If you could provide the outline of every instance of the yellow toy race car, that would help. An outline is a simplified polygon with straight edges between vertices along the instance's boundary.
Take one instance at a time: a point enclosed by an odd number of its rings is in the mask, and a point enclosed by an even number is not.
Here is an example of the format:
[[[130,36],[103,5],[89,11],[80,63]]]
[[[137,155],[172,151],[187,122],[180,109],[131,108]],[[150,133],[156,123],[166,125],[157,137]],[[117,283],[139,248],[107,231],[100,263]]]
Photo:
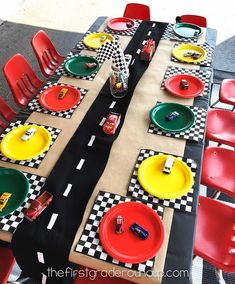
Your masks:
[[[12,194],[7,192],[4,192],[0,197],[0,212],[2,212],[8,201]]]

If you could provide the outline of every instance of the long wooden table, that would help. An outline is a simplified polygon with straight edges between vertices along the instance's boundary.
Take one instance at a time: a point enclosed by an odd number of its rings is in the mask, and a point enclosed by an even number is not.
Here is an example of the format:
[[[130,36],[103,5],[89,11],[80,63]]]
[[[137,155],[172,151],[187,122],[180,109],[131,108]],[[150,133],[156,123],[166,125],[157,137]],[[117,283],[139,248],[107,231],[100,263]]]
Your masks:
[[[194,142],[158,135],[154,135],[147,132],[149,124],[149,110],[158,102],[174,102],[186,105],[197,105],[207,109],[208,105],[208,97],[193,99],[183,99],[171,96],[164,90],[160,88],[167,66],[173,66],[198,70],[201,66],[172,62],[170,58],[175,42],[168,40],[161,40],[154,56],[147,69],[139,81],[136,87],[125,117],[118,139],[113,143],[107,164],[104,171],[94,189],[85,211],[82,222],[76,233],[69,257],[70,262],[76,263],[99,270],[116,270],[122,277],[137,283],[181,283],[188,283],[190,276],[193,247],[194,230],[196,215],[196,205],[190,213],[167,207],[164,210],[163,220],[165,231],[164,243],[156,256],[154,267],[151,276],[144,274],[133,276],[127,268],[100,260],[85,254],[76,252],[75,249],[80,239],[93,205],[99,192],[103,191],[126,196],[131,176],[140,149],[151,149],[159,152],[168,153],[178,156],[186,156],[195,160],[198,166],[198,173],[195,182],[195,196],[194,205],[196,204],[199,191],[200,165],[204,142]],[[62,76],[58,82],[89,89],[80,106],[75,111],[70,119],[65,119],[33,111],[26,120],[30,123],[36,123],[56,127],[62,130],[56,141],[44,159],[39,168],[35,169],[0,161],[0,166],[14,168],[44,177],[49,176],[58,159],[91,106],[108,78],[110,72],[111,62],[107,60],[100,69],[94,80],[90,81]],[[108,19],[101,18],[93,26],[93,30],[103,31],[106,26]],[[206,35],[209,42],[213,42],[215,38],[213,32],[211,39],[209,29],[200,38],[198,43],[204,43]],[[11,233],[1,230],[0,239],[10,242],[12,237]],[[120,41],[124,50],[132,38],[128,36],[121,36]],[[82,50],[81,54],[94,55],[95,51]]]

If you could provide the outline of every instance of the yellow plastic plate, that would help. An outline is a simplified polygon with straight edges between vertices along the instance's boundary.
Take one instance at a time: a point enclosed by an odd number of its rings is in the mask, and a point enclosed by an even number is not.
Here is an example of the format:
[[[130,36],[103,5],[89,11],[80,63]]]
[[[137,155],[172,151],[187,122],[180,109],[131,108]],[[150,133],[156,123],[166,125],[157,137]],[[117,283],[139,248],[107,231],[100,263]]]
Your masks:
[[[191,188],[194,182],[194,181],[191,169],[187,165],[187,164],[177,158],[174,158],[174,162],[170,175],[162,172],[168,155],[155,155],[146,159],[140,164],[137,175],[139,181],[141,185],[146,191],[152,195],[162,199],[171,199],[180,197],[188,192]]]
[[[7,133],[2,140],[1,145],[1,151],[3,155],[10,159],[15,160],[26,160],[31,159],[39,155],[48,149],[52,139],[50,134],[48,130],[41,126],[35,125],[24,125],[26,126],[21,126],[14,129]],[[36,133],[27,141],[23,141],[21,138],[24,134],[26,130],[32,127],[37,129]]]
[[[108,41],[112,41],[114,39],[112,35],[105,33],[92,33],[84,38],[83,42],[87,47],[95,49],[100,47],[100,46],[104,44]],[[103,41],[102,42],[102,38],[103,36],[107,38]]]
[[[181,44],[173,49],[172,53],[173,57],[174,57],[180,61],[186,62],[189,63],[195,63],[203,61],[207,57],[207,53],[206,52],[202,47],[190,44]],[[197,59],[193,59],[193,57],[189,56],[184,56],[185,53],[190,51],[195,52],[199,52],[203,55],[201,57]]]

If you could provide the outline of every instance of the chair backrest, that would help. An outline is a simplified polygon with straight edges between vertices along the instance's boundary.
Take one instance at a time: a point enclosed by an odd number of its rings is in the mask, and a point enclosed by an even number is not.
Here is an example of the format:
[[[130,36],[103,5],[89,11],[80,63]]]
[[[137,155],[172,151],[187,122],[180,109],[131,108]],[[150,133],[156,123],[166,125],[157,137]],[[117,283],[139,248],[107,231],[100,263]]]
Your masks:
[[[25,106],[28,102],[36,93],[38,89],[42,86],[43,82],[39,79],[30,65],[23,55],[18,53],[14,55],[7,61],[3,67],[3,72],[17,104],[21,107]]]
[[[5,129],[7,126],[7,124],[0,119],[0,128]],[[0,134],[2,131],[3,130],[0,130]],[[1,283],[1,282],[0,281],[0,283]]]
[[[33,37],[31,41],[31,44],[38,61],[42,74],[46,77],[48,77],[53,74],[55,70],[60,64],[64,59],[65,57],[60,55],[57,51],[54,45],[49,37],[45,31],[41,30],[39,30]]]
[[[15,259],[12,252],[9,248],[4,247],[0,247],[0,283],[2,284],[6,284],[7,282],[13,267],[14,263],[15,263]]]
[[[3,97],[0,96],[0,114],[9,122],[16,116],[16,112],[10,107]]]
[[[206,197],[200,196],[199,199],[199,204],[197,218],[196,234],[194,251],[195,255],[199,256],[213,265],[218,268],[226,272],[235,272],[235,245],[234,241],[235,235],[235,207],[230,206],[217,200]]]
[[[143,4],[133,3],[128,3],[125,8],[123,16],[126,17],[134,19],[145,20],[150,20],[150,10],[149,6]]]
[[[205,17],[197,15],[185,14],[186,15],[181,15],[180,18],[181,18],[181,22],[184,22],[193,24],[197,25],[201,27],[207,27],[207,19]]]

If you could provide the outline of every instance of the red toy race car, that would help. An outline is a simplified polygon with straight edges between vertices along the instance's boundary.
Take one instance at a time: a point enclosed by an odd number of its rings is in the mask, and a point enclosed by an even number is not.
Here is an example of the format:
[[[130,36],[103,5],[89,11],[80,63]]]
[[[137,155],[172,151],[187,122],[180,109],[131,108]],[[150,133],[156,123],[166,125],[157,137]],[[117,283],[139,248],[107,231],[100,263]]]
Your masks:
[[[116,223],[115,230],[116,234],[122,234],[124,231],[123,227],[124,219],[121,215],[118,215],[116,218]]]
[[[40,215],[43,210],[47,207],[52,200],[53,199],[53,195],[50,193],[46,191],[44,191],[39,197],[32,201],[32,202],[29,208],[25,209],[23,213],[24,213],[26,219],[32,221],[36,219],[38,215]]]
[[[155,41],[152,39],[148,39],[141,51],[140,55],[140,59],[143,61],[149,61],[151,60],[155,50]]]
[[[109,135],[111,135],[115,134],[115,132],[120,122],[121,116],[121,114],[113,112],[110,112],[108,116],[109,117],[107,117],[102,129],[103,129],[103,132]]]

